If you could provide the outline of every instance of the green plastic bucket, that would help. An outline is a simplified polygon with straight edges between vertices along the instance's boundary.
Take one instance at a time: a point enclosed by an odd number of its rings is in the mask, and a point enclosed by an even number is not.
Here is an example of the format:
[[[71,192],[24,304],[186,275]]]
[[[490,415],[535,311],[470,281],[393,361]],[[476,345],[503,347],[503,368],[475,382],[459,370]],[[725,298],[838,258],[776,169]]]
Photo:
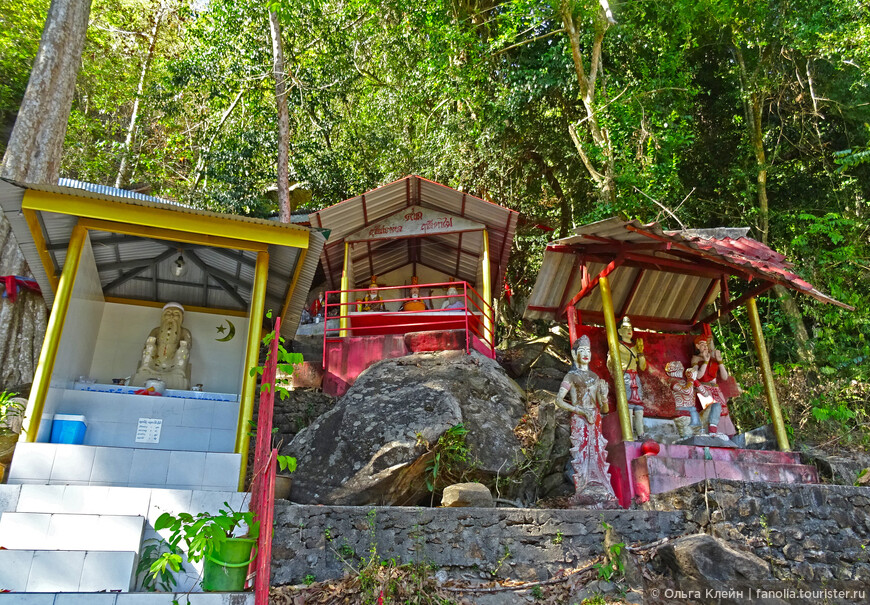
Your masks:
[[[214,550],[206,556],[204,563],[202,586],[205,591],[218,592],[237,592],[243,590],[248,571],[248,567],[253,557],[252,553],[256,544],[256,538],[229,538],[215,546]]]

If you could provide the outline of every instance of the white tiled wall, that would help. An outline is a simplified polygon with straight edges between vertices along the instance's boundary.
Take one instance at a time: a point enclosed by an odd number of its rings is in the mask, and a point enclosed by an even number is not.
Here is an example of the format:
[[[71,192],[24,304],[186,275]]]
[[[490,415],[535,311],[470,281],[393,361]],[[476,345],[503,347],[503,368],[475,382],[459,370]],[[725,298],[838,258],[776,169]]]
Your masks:
[[[75,378],[89,374],[105,303],[89,239],[83,250],[58,349],[51,378],[51,385],[46,397],[37,437],[38,441],[47,441],[50,434],[50,421],[63,397],[63,389],[71,388]]]
[[[116,536],[127,535],[130,544],[141,536],[144,541],[168,536],[168,529],[158,534],[152,527],[163,512],[180,513],[216,512],[228,504],[234,510],[247,510],[250,494],[233,490],[213,491],[60,485],[0,485],[0,501],[6,508],[13,507],[17,512],[0,517],[0,544],[23,545],[22,528],[27,528],[31,541],[43,536],[62,533],[62,526],[70,531],[64,538],[68,543],[80,536],[82,549],[101,545],[100,538],[89,537],[91,533]],[[131,552],[113,552],[91,550],[77,554],[62,550],[47,556],[30,550],[0,550],[0,589],[59,591],[56,579],[52,585],[37,583],[37,574],[42,574],[48,560],[68,568],[64,575],[70,585],[81,591],[106,589],[107,583],[106,574],[113,570],[120,580],[108,580],[113,588],[126,591],[135,561]],[[177,590],[199,590],[201,564],[192,564],[184,560],[185,572],[177,574]],[[82,595],[81,599],[63,602],[99,603],[95,600],[89,601]],[[97,532],[87,532],[87,526],[97,524]],[[117,601],[131,605],[139,602],[134,599]],[[161,594],[163,604],[170,595]],[[88,515],[94,515],[92,521],[85,521]],[[97,570],[103,570],[104,575],[96,576]],[[93,544],[86,542],[93,539],[99,540]],[[5,596],[0,592],[0,605]],[[125,555],[121,559],[111,555]],[[107,528],[116,523],[115,529]]]
[[[9,473],[8,483],[13,484],[119,486],[204,490],[209,491],[233,491],[237,487],[242,455],[232,453],[155,450],[44,443],[19,443]]]
[[[239,402],[215,401],[157,397],[73,390],[66,390],[55,411],[62,414],[85,415],[87,423],[84,444],[91,445],[148,449],[200,451],[205,452],[230,452],[234,450],[239,408]],[[163,420],[159,443],[136,443],[135,439],[139,418],[157,418]],[[75,481],[83,478],[69,476]]]
[[[132,571],[135,567],[138,556],[136,552],[58,551],[39,550],[0,550],[0,586],[13,591],[44,593],[75,590],[75,591],[104,590],[129,591],[133,582]],[[27,603],[53,603],[53,600],[40,600],[42,595],[18,595],[18,600],[8,602]],[[97,603],[97,599],[80,602]]]

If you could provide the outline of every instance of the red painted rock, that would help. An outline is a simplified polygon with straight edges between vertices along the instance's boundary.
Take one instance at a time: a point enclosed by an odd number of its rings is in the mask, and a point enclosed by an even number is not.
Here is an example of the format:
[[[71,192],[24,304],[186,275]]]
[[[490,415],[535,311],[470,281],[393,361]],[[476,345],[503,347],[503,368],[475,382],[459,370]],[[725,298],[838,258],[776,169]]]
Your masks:
[[[641,446],[641,455],[657,455],[660,450],[660,445],[655,441],[651,439],[647,439]]]
[[[434,330],[432,331],[410,332],[404,335],[404,339],[405,345],[410,352],[425,352],[455,350],[465,350],[466,346],[466,335],[465,330]]]

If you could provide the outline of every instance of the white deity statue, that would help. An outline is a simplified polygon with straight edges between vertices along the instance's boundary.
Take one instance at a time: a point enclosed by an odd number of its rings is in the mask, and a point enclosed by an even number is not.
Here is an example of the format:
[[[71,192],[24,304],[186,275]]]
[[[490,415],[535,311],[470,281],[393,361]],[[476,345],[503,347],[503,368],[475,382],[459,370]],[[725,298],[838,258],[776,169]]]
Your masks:
[[[176,302],[169,302],[163,308],[160,325],[151,330],[144,345],[139,366],[130,384],[134,386],[144,386],[146,381],[150,379],[162,380],[168,389],[188,390],[190,385],[190,365],[189,361],[192,339],[190,331],[182,326],[184,311],[183,306]]]

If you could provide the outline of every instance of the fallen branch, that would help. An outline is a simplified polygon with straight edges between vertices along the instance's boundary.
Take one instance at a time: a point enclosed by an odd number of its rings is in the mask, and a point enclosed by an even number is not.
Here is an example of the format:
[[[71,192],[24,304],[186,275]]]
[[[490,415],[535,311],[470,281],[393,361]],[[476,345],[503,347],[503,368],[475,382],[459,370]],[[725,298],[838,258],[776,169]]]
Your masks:
[[[460,593],[493,593],[511,591],[528,590],[537,586],[554,585],[565,581],[572,576],[594,569],[594,567],[601,559],[585,567],[570,571],[561,577],[543,581],[518,584],[519,585],[493,587],[489,588],[469,588],[439,587],[439,590]]]

